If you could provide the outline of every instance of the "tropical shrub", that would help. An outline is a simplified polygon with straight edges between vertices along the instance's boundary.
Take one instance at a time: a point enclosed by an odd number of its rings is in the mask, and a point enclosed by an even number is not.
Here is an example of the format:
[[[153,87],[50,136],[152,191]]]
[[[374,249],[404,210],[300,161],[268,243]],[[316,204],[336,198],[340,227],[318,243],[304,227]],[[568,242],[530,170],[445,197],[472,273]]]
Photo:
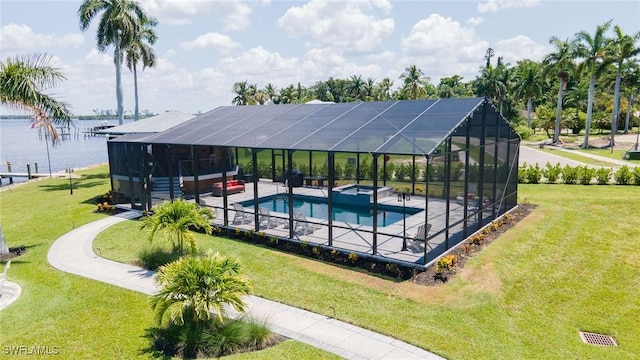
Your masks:
[[[618,185],[629,185],[634,175],[630,170],[627,165],[624,165],[616,172],[614,176],[615,180]]]
[[[455,255],[446,255],[438,260],[436,263],[435,270],[436,273],[440,274],[451,271],[456,267],[457,263],[457,256]]]
[[[633,173],[633,184],[637,186],[640,186],[640,166],[636,166]]]
[[[207,234],[211,234],[212,230],[211,222],[214,218],[213,212],[208,207],[201,207],[194,203],[186,201],[182,199],[171,201],[166,201],[156,206],[152,210],[153,214],[143,217],[140,226],[141,229],[149,229],[148,241],[152,242],[155,235],[160,229],[164,230],[165,236],[173,244],[173,251],[179,254],[184,254],[184,244],[187,243],[192,253],[196,252],[195,236],[191,228],[201,229]]]
[[[345,164],[343,172],[345,178],[348,179],[353,179],[355,174],[355,166],[353,165],[354,164],[349,163]]]
[[[534,184],[538,184],[541,180],[542,174],[541,170],[538,164],[536,162],[535,166],[533,165],[529,165],[526,170],[525,174],[526,180],[527,178],[528,183]]]
[[[588,185],[590,184],[593,177],[595,176],[596,170],[585,165],[586,166],[578,166],[577,169],[577,173],[578,181],[583,185]]]
[[[562,177],[565,184],[575,184],[578,179],[578,173],[577,168],[572,167],[568,165],[564,165],[566,166],[562,169]]]
[[[595,174],[598,186],[599,185],[606,185],[610,183],[611,173],[612,175],[612,170],[611,168],[607,168],[601,167],[596,170]]]
[[[159,286],[159,292],[152,297],[151,305],[155,313],[158,328],[152,330],[150,335],[156,348],[168,355],[180,355],[184,357],[193,357],[199,353],[217,357],[240,349],[264,345],[271,334],[265,326],[240,320],[228,320],[227,311],[232,308],[241,313],[245,312],[246,305],[242,297],[250,293],[251,287],[248,280],[240,276],[241,265],[237,260],[210,251],[204,256],[186,256],[159,268],[156,280]]]
[[[548,183],[552,184],[556,183],[560,176],[562,172],[562,170],[561,166],[559,162],[552,166],[550,162],[547,162],[544,169],[540,170],[542,171],[542,175],[546,178],[547,182]]]
[[[527,175],[526,177],[528,165],[525,161],[518,169],[518,182],[521,183],[526,183],[527,181]]]

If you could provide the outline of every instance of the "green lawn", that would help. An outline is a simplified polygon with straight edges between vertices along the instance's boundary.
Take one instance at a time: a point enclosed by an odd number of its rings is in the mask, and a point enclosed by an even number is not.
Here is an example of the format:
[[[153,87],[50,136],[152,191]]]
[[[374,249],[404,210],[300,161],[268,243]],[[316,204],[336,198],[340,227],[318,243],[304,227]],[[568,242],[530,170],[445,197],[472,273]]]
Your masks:
[[[640,311],[640,245],[638,237],[640,206],[635,186],[520,185],[520,200],[540,205],[532,214],[470,261],[453,281],[439,287],[424,287],[408,282],[394,282],[367,274],[227,239],[199,235],[201,246],[239,257],[258,295],[330,316],[332,305],[339,319],[396,337],[451,359],[576,358],[634,359],[640,352],[640,339],[637,335],[637,315]],[[83,179],[84,185],[70,196],[63,180],[45,180],[0,194],[3,227],[10,244],[36,245],[11,268],[10,276],[24,287],[23,297],[1,313],[0,345],[55,345],[71,357],[115,358],[146,357],[141,351],[147,344],[142,335],[152,321],[146,296],[56,271],[46,264],[46,253],[52,241],[72,227],[101,217],[91,212],[90,198],[106,190],[106,178]],[[104,231],[96,244],[104,256],[132,261],[138,248],[146,245],[146,235],[139,232],[136,221],[126,221]],[[247,354],[241,358],[270,358],[301,351],[299,358],[327,358],[327,354],[286,342],[273,349],[273,355]],[[578,335],[579,330],[607,333],[616,337],[621,346],[614,348],[599,347],[583,344]]]
[[[579,152],[591,153],[597,155],[617,160],[624,160],[623,157],[624,153],[628,150],[622,150],[614,149],[613,152],[609,149],[597,149],[591,148],[589,149],[580,149]],[[635,164],[640,165],[640,160],[625,160]]]
[[[619,166],[613,162],[603,161],[591,158],[587,156],[580,155],[580,151],[574,151],[572,152],[554,149],[553,147],[545,147],[539,150],[559,156],[564,158],[582,162],[582,163],[597,166]],[[587,151],[592,151],[591,149]],[[602,155],[598,153],[597,155]],[[622,158],[619,159],[622,160]]]

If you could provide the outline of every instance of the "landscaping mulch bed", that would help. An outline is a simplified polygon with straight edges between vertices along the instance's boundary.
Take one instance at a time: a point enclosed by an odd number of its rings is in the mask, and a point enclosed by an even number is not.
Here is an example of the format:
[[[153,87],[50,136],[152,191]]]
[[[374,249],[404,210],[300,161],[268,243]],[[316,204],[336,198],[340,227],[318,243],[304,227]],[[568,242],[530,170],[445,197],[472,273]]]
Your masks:
[[[456,256],[457,262],[456,266],[451,272],[440,273],[436,272],[435,266],[429,267],[426,271],[418,273],[408,280],[421,285],[430,286],[434,286],[442,284],[448,281],[454,276],[463,268],[467,261],[483,250],[483,248],[498,238],[505,232],[527,216],[534,210],[536,206],[531,204],[521,204],[513,211],[512,211],[502,224],[498,226],[489,226],[481,233],[481,237],[476,237],[475,241],[480,244],[472,244],[473,236],[448,254]]]

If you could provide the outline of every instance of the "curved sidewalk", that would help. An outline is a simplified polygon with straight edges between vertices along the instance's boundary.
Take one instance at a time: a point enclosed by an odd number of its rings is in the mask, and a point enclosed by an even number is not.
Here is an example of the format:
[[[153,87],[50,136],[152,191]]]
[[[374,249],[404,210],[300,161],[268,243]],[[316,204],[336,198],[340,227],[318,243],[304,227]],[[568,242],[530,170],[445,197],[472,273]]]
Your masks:
[[[276,302],[254,296],[248,296],[246,300],[249,316],[260,319],[265,319],[273,331],[285,336],[311,345],[349,359],[444,359],[436,355],[414,346],[386,336],[324,316]],[[92,249],[92,243],[96,235],[108,227],[125,220],[139,217],[139,212],[130,211],[93,222],[73,230],[56,240],[50,249],[48,255],[48,262],[57,269],[147,294],[154,294],[157,289],[154,279],[154,272],[137,267],[111,261],[97,256]]]

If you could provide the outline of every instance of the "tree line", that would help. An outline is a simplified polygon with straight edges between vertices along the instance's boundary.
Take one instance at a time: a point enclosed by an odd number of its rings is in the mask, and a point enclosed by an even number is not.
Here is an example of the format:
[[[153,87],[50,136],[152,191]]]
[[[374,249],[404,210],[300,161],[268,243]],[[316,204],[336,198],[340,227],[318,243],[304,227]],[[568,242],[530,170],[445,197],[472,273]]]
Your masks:
[[[458,74],[441,78],[438,84],[433,84],[423,70],[412,64],[398,77],[398,86],[388,77],[378,80],[360,75],[353,75],[345,79],[330,78],[305,87],[299,82],[280,89],[269,83],[262,89],[247,80],[236,82],[233,87],[232,105],[257,105],[303,103],[313,100],[337,102],[448,98],[481,96],[488,98],[503,115],[519,128],[521,135],[531,134],[530,129],[543,129],[554,143],[558,143],[561,128],[570,129],[575,134],[585,131],[584,148],[588,147],[588,139],[593,125],[601,131],[607,128],[611,129],[611,144],[614,145],[614,136],[621,126],[621,120],[624,116],[623,132],[627,133],[638,121],[638,117],[633,115],[633,104],[637,102],[640,86],[640,65],[638,57],[640,33],[625,34],[620,26],[611,26],[611,20],[597,26],[594,33],[579,30],[573,38],[562,40],[553,36],[549,42],[555,49],[540,61],[524,59],[514,64],[507,63],[490,48],[484,54],[484,63],[475,79],[464,81],[463,77]]]

